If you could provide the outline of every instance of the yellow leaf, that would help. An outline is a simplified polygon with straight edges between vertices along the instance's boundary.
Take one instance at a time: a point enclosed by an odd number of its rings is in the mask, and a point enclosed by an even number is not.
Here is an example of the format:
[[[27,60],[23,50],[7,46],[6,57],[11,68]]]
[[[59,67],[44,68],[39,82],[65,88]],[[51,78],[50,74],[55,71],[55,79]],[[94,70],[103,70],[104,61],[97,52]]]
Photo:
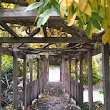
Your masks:
[[[78,4],[79,4],[79,0],[73,0]]]
[[[109,35],[108,42],[110,46],[110,37]]]
[[[66,6],[66,0],[62,0],[62,2],[60,4],[60,9],[61,15],[63,18],[65,14],[67,7],[66,9],[67,4]]]
[[[98,2],[97,0],[93,0],[92,2],[92,6],[96,8],[97,8]]]
[[[70,23],[69,21],[68,26],[70,26],[74,24],[76,16],[76,13],[74,13],[74,14],[70,20]]]
[[[84,11],[87,15],[91,16],[91,8],[89,4],[88,3],[84,9]]]
[[[79,6],[78,6],[81,11],[83,11],[87,4],[87,0],[79,0]]]
[[[33,3],[37,1],[35,0],[26,0],[28,4],[32,4]]]
[[[72,5],[73,1],[74,0],[66,0],[67,8],[68,8]]]
[[[102,37],[102,43],[106,44],[108,41],[108,39],[110,36],[109,34],[105,32]]]
[[[107,0],[107,6],[110,7],[110,0]]]

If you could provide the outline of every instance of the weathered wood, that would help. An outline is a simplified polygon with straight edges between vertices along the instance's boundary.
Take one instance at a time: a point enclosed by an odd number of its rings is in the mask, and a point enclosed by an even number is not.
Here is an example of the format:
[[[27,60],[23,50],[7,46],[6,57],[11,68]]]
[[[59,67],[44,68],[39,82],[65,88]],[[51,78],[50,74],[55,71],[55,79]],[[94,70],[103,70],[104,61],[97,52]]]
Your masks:
[[[82,107],[83,103],[83,60],[81,56],[80,55],[79,61],[80,59],[80,107]]]
[[[60,81],[63,82],[62,77],[63,77],[62,72],[62,62],[60,65]]]
[[[13,50],[11,49],[7,49],[9,48],[2,47],[2,53],[5,54],[12,56],[13,56]],[[15,53],[17,53],[17,57],[23,59],[23,56],[26,54],[24,54],[19,51],[17,52]]]
[[[30,59],[30,106],[32,103],[32,94],[33,96],[32,91],[32,79],[33,67],[33,61],[31,57]]]
[[[94,42],[92,40],[88,39],[86,40],[81,38],[75,37],[59,37],[61,38],[55,37],[28,37],[30,38],[26,37],[15,37],[17,38],[11,37],[0,37],[0,43],[87,43]]]
[[[24,110],[28,109],[27,108],[27,104],[26,101],[27,103],[26,92],[26,72],[27,64],[27,60],[26,56],[24,56],[23,63],[23,102]]]
[[[15,37],[19,37],[7,24],[2,22],[3,21],[0,21],[0,25],[13,36]]]
[[[76,100],[76,104],[79,105],[79,96],[78,91],[79,93],[78,88],[78,59],[75,59],[75,77],[76,75],[75,82],[76,88],[74,89],[76,89],[75,93],[76,97],[75,96]]]
[[[18,94],[17,96],[18,92],[18,88],[17,90],[18,86],[17,88],[18,84],[18,75],[17,70],[18,70],[17,57],[16,51],[14,51],[13,54],[13,109],[16,110],[17,110],[18,104]]]
[[[102,44],[102,65],[103,79],[104,93],[104,110],[110,110],[110,76],[109,63],[109,44],[104,44],[106,45]]]
[[[16,7],[18,8],[10,9],[5,9],[1,8],[0,11],[1,15],[0,13],[0,19],[1,21],[8,20],[17,20],[15,19],[20,20],[33,20],[33,25],[36,18],[36,16],[38,11],[36,9],[28,11],[25,11],[27,7]],[[52,17],[55,16],[53,17],[58,17],[60,16],[56,13],[58,12],[55,12],[53,9],[50,16]]]
[[[25,1],[19,0],[1,0],[1,2],[11,3],[15,4],[24,5],[22,6],[27,6],[29,4]]]
[[[37,74],[38,84],[38,88],[37,89],[39,95],[40,93],[40,74],[39,76],[40,70],[40,63],[38,58],[37,60]],[[38,99],[38,96],[37,97]]]
[[[69,93],[71,99],[71,59],[69,59]]]
[[[92,50],[88,50],[88,90],[89,104],[89,110],[93,110],[93,81],[92,68]]]
[[[1,84],[1,78],[2,80],[1,76],[1,72],[2,68],[1,70],[2,66],[1,68],[2,64],[2,44],[0,42],[0,110],[2,110],[1,105],[1,89],[2,91]]]

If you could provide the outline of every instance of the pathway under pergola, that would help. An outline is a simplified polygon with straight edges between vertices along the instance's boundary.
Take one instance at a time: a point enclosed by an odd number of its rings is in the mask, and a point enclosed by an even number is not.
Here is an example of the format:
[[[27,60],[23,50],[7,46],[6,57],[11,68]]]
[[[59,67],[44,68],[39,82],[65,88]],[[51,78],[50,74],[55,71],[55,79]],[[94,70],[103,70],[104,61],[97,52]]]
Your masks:
[[[0,9],[0,24],[6,31],[10,33],[12,37],[7,36],[1,37],[0,38],[0,80],[1,78],[1,60],[2,53],[13,56],[13,105],[13,109],[17,109],[18,102],[18,98],[17,81],[18,80],[17,69],[18,64],[17,62],[18,58],[24,59],[23,60],[23,105],[25,110],[27,109],[27,107],[31,105],[33,100],[39,96],[43,91],[46,84],[48,82],[49,64],[50,63],[58,61],[60,65],[60,73],[61,77],[60,79],[64,86],[66,90],[73,99],[75,99],[77,105],[82,106],[83,102],[83,59],[87,59],[88,61],[88,81],[89,109],[91,110],[93,106],[93,100],[92,67],[92,56],[98,54],[98,53],[102,53],[102,68],[103,74],[104,96],[104,104],[105,110],[109,110],[110,108],[110,86],[109,88],[110,82],[109,59],[110,49],[108,44],[103,45],[101,42],[101,36],[102,36],[104,32],[99,33],[97,34],[93,34],[93,39],[91,40],[86,36],[84,31],[79,29],[76,28],[78,27],[72,26],[68,27],[66,22],[53,11],[48,21],[48,28],[51,28],[59,30],[62,28],[62,32],[66,32],[72,36],[67,36],[63,37],[61,36],[53,37],[55,36],[48,37],[47,35],[46,26],[43,26],[43,28],[44,36],[40,37],[34,37],[40,30],[40,28],[34,30],[26,37],[22,37],[16,34],[11,28],[8,24],[9,23],[14,24],[18,24],[24,26],[31,26],[35,25],[34,22],[36,15],[34,14],[38,12],[36,10],[30,11],[25,12],[26,7],[18,7],[20,8],[10,9]],[[40,55],[40,58],[36,58],[30,57],[32,58],[28,59],[30,66],[30,81],[27,85],[26,82],[26,76],[27,58],[28,54],[33,56],[33,54],[37,56],[38,55]],[[41,48],[33,48],[22,46],[26,43],[43,43],[47,44],[45,45]],[[37,69],[37,79],[33,81],[32,78],[32,62],[37,62],[38,66],[36,67]],[[67,43],[67,46],[62,48],[50,48],[48,47],[52,44],[56,44],[57,43]],[[73,60],[75,63],[75,79],[74,81],[71,77],[71,66]],[[5,47],[4,48],[3,43],[13,44],[18,43],[18,45],[16,46],[9,47]],[[67,61],[69,64],[69,78],[66,77],[66,65]],[[80,82],[78,82],[78,60],[81,63],[79,64],[80,70],[80,79],[79,77]],[[98,41],[99,43],[99,48],[95,50],[93,45]],[[39,76],[40,66],[41,66],[42,70],[42,77]],[[0,83],[0,98],[1,96],[1,81]],[[48,54],[48,59],[44,56]],[[1,97],[0,99],[0,108],[1,106]],[[41,62],[42,66],[40,65]]]

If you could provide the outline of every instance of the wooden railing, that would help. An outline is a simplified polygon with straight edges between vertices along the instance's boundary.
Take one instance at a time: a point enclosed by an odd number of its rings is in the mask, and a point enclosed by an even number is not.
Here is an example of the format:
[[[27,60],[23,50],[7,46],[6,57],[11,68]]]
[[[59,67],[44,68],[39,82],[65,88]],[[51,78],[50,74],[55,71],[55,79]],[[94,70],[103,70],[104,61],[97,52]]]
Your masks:
[[[70,96],[71,97],[75,100],[78,105],[80,102],[80,95],[81,97],[80,92],[80,83],[77,84],[79,85],[77,85],[75,80],[71,79],[71,81],[69,80],[69,78],[65,78],[65,89],[66,91]],[[70,82],[71,82],[71,88],[70,86]]]
[[[45,86],[44,84],[43,86],[43,77],[40,78],[35,80],[27,84],[26,85],[26,102],[27,108],[30,104],[31,106],[31,104],[33,100],[38,98],[38,96],[42,93]]]

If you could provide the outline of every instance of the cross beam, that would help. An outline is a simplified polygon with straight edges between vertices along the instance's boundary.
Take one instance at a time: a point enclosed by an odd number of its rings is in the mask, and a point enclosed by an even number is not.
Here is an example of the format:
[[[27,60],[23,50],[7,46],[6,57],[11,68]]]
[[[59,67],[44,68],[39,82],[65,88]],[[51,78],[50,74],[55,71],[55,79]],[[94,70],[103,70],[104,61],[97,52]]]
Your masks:
[[[48,38],[44,37],[32,37],[34,38],[30,37],[29,38],[27,37],[16,37],[18,38],[12,37],[0,37],[0,43],[90,43],[95,41],[88,39],[83,39],[75,37],[59,37],[61,38],[57,37],[46,37]]]

